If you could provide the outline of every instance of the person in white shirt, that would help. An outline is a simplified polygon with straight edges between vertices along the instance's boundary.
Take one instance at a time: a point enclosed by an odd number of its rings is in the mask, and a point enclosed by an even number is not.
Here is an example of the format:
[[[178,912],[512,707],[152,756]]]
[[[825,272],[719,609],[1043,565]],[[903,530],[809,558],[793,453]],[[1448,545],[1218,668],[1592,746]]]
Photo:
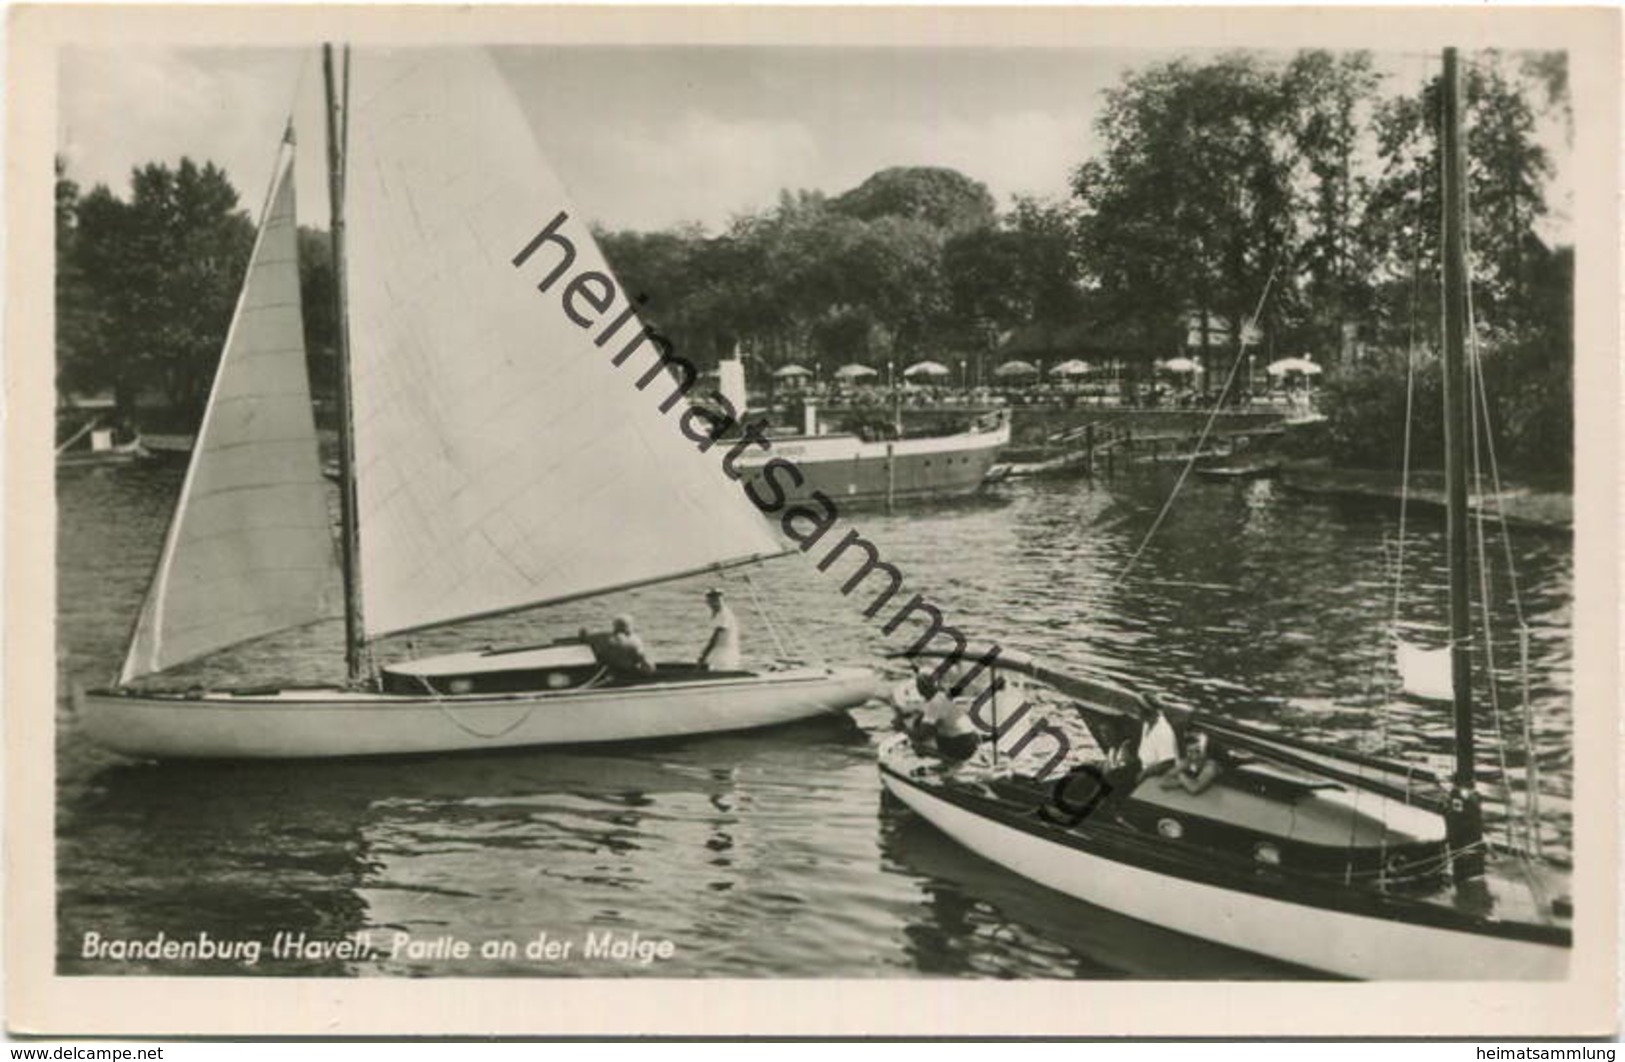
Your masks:
[[[975,754],[980,743],[980,737],[965,708],[955,702],[929,675],[916,674],[914,684],[918,697],[905,704],[894,704],[897,725],[909,735],[917,751],[933,751],[949,764],[957,764],[969,759]]]
[[[1214,783],[1221,771],[1221,765],[1210,750],[1208,734],[1196,733],[1188,736],[1174,769],[1164,774],[1161,784],[1165,788],[1181,787],[1193,795],[1203,793]]]
[[[699,667],[713,671],[727,671],[740,670],[741,664],[739,622],[724,601],[723,590],[713,587],[706,592],[706,600],[710,608],[712,628],[710,638],[698,661]]]

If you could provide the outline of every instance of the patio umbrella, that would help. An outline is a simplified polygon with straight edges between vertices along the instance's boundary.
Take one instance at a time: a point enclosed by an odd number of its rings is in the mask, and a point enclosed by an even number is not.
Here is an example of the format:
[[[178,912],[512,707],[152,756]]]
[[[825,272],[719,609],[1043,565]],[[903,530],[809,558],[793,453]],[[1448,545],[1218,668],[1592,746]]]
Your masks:
[[[950,370],[942,364],[932,361],[920,361],[905,368],[902,375],[906,378],[918,376],[943,377],[950,375]]]
[[[1002,364],[994,370],[995,377],[1002,378],[1036,375],[1039,370],[1030,363],[1019,360],[1012,360]]]
[[[1164,371],[1181,374],[1189,374],[1198,372],[1200,368],[1196,362],[1188,358],[1180,357],[1159,362],[1157,367]]]
[[[1085,375],[1089,370],[1087,363],[1079,359],[1072,359],[1060,363],[1052,367],[1049,371],[1051,376],[1060,376],[1064,377]]]
[[[1272,376],[1280,376],[1292,373],[1300,373],[1306,375],[1319,375],[1322,371],[1322,367],[1306,357],[1299,358],[1293,357],[1278,360],[1267,366],[1267,372]]]
[[[854,379],[862,377],[869,377],[878,375],[877,370],[860,364],[853,363],[843,366],[836,370],[835,376],[845,379]]]
[[[772,373],[775,378],[787,378],[811,376],[812,374],[811,370],[796,364],[789,364],[779,368]]]

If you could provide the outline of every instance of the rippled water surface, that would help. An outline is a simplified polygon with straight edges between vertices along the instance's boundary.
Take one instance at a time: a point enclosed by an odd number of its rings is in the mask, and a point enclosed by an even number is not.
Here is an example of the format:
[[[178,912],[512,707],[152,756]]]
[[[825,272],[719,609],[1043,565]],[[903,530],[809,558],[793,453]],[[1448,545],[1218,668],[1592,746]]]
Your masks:
[[[775,730],[636,746],[361,762],[232,765],[136,764],[93,747],[74,729],[69,684],[103,685],[117,667],[179,483],[179,469],[130,467],[59,474],[58,884],[60,969],[74,973],[774,976],[1269,977],[1289,973],[1262,960],[1157,930],[1046,891],[972,855],[882,796],[874,758],[890,717],[883,707]],[[1172,471],[1143,471],[1111,481],[1017,485],[973,503],[847,515],[966,634],[1072,663],[1109,668],[1166,697],[1318,740],[1420,760],[1449,752],[1450,724],[1438,710],[1389,702],[1392,581],[1397,521],[1389,510],[1290,495],[1274,484],[1191,484],[1125,578],[1119,578],[1174,482]],[[1571,548],[1568,538],[1524,531],[1511,542],[1530,653],[1530,720],[1541,778],[1544,839],[1559,854],[1569,848]],[[656,651],[690,659],[707,634],[699,583],[681,583],[420,637],[412,651],[548,639],[629,610]],[[790,558],[757,571],[753,581],[789,640],[834,660],[860,661],[897,648],[806,559]],[[341,628],[331,623],[221,655],[176,677],[181,682],[331,681],[342,677]],[[1396,612],[1415,640],[1438,643],[1444,620],[1443,517],[1412,513],[1405,551],[1406,587]],[[471,956],[269,957],[277,932],[332,942],[364,929],[379,943],[402,931],[425,943],[447,936],[472,943]],[[262,941],[259,963],[83,958],[86,933],[103,938]],[[1501,725],[1516,737],[1523,727],[1516,612],[1503,565],[1491,581]],[[579,956],[587,933],[672,940],[674,955],[651,964]],[[569,962],[478,952],[481,942],[531,940],[576,940]],[[773,643],[736,582],[747,656],[772,657]],[[1521,787],[1524,746],[1484,740],[1480,755],[1488,779],[1504,755]],[[1486,694],[1482,727],[1496,723]]]

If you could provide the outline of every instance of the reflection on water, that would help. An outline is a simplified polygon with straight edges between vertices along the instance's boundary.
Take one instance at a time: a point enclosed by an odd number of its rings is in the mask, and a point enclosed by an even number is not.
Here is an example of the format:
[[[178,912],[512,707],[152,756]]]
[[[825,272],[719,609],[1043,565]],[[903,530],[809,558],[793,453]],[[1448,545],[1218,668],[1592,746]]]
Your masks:
[[[179,481],[178,469],[131,467],[60,475],[58,831],[59,965],[67,973],[604,976],[899,976],[1249,978],[1301,975],[1263,960],[1173,935],[1056,895],[975,857],[882,796],[873,757],[890,715],[882,707],[777,730],[628,747],[334,763],[159,766],[126,762],[83,741],[70,718],[68,683],[102,684],[116,668]],[[1396,522],[1388,511],[1284,494],[1269,483],[1191,485],[1126,579],[1118,575],[1156,515],[1173,474],[1159,471],[1102,483],[1021,484],[982,502],[850,515],[858,528],[968,635],[1115,672],[1164,697],[1331,743],[1418,760],[1448,752],[1451,725],[1441,710],[1393,701],[1392,617],[1424,644],[1444,630],[1443,521],[1416,515],[1405,545],[1405,592],[1393,602]],[[1569,850],[1571,548],[1565,538],[1520,533],[1512,543],[1529,637],[1531,726],[1542,777],[1544,839],[1558,855]],[[707,632],[700,585],[678,583],[383,646],[383,656],[555,637],[623,610],[635,614],[654,651],[681,659],[695,655]],[[868,658],[892,648],[830,576],[790,559],[754,575],[791,646],[835,660]],[[87,932],[109,939],[271,940],[280,932],[331,942],[364,931],[374,954],[233,962],[82,959]],[[337,624],[288,633],[179,672],[175,682],[325,681],[343,676]],[[1498,713],[1515,736],[1523,725],[1517,634],[1505,572],[1494,573]],[[674,942],[671,958],[648,963],[581,954],[589,933]],[[467,959],[388,954],[394,936],[471,941]],[[1485,739],[1480,755],[1487,781],[1504,754],[1520,800],[1524,749]],[[748,651],[771,656],[771,641],[739,588]],[[526,957],[523,946],[541,936],[575,943],[568,962]],[[1485,682],[1481,722],[1492,735],[1495,711]],[[478,953],[490,941],[514,941],[518,954]]]

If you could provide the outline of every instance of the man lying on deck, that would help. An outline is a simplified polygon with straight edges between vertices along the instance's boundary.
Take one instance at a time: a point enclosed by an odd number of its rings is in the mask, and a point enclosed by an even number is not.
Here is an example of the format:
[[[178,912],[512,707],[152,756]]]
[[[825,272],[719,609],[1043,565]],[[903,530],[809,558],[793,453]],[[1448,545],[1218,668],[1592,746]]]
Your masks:
[[[1182,787],[1191,794],[1200,794],[1211,786],[1221,772],[1221,766],[1217,759],[1209,754],[1209,736],[1203,733],[1191,733],[1186,736],[1183,749],[1177,759],[1174,769],[1164,774],[1161,783],[1164,788]]]

